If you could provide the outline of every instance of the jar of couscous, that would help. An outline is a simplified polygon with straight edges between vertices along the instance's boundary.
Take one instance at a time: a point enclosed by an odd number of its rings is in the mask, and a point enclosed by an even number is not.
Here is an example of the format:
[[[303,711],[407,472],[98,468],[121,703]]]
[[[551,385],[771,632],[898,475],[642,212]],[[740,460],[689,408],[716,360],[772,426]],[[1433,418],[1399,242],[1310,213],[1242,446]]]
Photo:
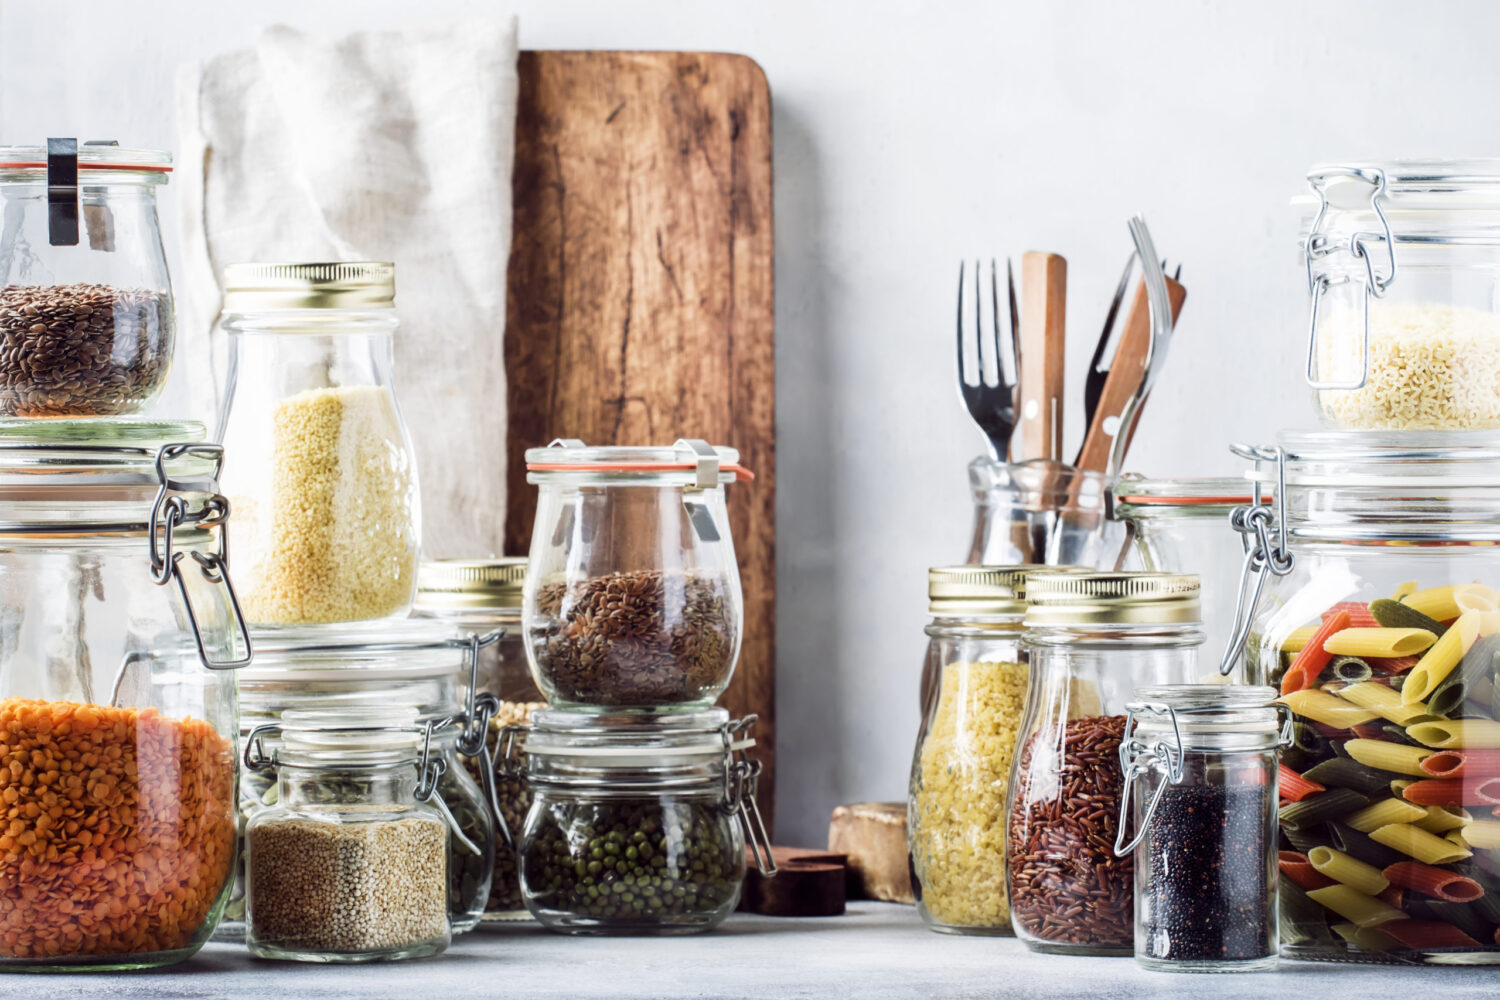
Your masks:
[[[236,513],[233,543],[246,616],[258,626],[293,626],[406,616],[416,588],[420,520],[418,478],[413,450],[392,386],[392,341],[398,322],[394,306],[394,267],[388,263],[350,262],[321,264],[234,264],[226,268],[222,328],[228,335],[231,362],[217,436],[233,459],[226,466],[225,487]]]

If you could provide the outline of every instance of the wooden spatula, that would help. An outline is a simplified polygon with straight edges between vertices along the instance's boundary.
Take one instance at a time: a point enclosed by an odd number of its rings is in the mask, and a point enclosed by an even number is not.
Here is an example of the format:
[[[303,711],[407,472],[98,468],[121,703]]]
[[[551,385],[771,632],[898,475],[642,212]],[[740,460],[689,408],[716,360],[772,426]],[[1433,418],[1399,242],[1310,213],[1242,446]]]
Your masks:
[[[1019,460],[1060,458],[1063,429],[1062,420],[1064,389],[1066,262],[1061,255],[1032,251],[1022,257],[1020,406],[1018,414],[1020,446],[1014,457]]]

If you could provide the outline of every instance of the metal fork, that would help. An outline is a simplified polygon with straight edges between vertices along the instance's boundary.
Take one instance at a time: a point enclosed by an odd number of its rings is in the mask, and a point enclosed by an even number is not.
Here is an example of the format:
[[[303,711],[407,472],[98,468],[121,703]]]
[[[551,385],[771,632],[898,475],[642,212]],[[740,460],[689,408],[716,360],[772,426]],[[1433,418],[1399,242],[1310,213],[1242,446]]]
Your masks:
[[[1016,423],[1015,401],[1020,367],[1018,307],[1013,272],[1008,259],[1007,272],[1010,328],[1009,341],[1009,372],[1002,357],[1002,329],[996,261],[990,261],[990,309],[987,337],[980,262],[975,262],[972,287],[973,303],[972,314],[966,319],[965,265],[961,262],[958,295],[957,350],[960,395],[972,419],[987,439],[992,457],[1000,463],[1007,460],[1012,432]],[[975,341],[974,369],[969,368],[966,347],[969,338]],[[985,342],[989,340],[992,369],[985,364]],[[975,331],[972,339],[965,334],[969,326]]]

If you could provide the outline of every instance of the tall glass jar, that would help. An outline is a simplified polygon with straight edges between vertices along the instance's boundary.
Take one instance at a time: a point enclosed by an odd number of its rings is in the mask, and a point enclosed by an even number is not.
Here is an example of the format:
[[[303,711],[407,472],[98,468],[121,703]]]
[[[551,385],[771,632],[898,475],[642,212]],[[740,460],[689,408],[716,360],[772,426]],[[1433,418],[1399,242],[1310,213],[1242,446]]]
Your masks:
[[[1047,567],[936,567],[929,572],[930,625],[928,657],[923,682],[923,720],[913,760],[908,803],[908,831],[913,888],[920,916],[934,930],[962,933],[1011,934],[1004,865],[1005,802],[1016,738],[1026,697],[1027,671],[1020,652],[1026,577]]]
[[[276,775],[277,803],[256,813],[247,824],[245,838],[247,946],[256,957],[317,962],[356,962],[418,958],[443,952],[451,941],[445,873],[450,822],[436,802],[437,766],[410,710],[288,710],[278,725],[279,746],[269,758],[257,732],[246,742],[246,767]]]
[[[93,417],[140,413],[156,400],[165,384],[173,355],[173,298],[157,215],[156,190],[166,183],[172,166],[169,153],[66,139],[49,139],[46,146],[0,146],[0,362],[0,417]]]
[[[479,650],[477,691],[496,700],[487,735],[491,761],[498,765],[498,734],[507,726],[526,723],[545,702],[530,673],[521,633],[521,605],[527,562],[523,556],[485,560],[443,560],[424,562],[421,567],[415,615],[441,620],[472,634],[486,635],[499,631],[498,640]],[[528,918],[520,893],[518,860],[513,845],[519,840],[532,797],[525,782],[496,765],[488,775],[482,773],[482,756],[469,756],[463,762],[477,781],[491,780],[495,794],[496,827],[495,868],[483,917],[486,922]]]
[[[1126,956],[1133,952],[1133,864],[1114,855],[1122,787],[1119,752],[1127,719],[1125,706],[1138,686],[1188,683],[1196,671],[1197,648],[1203,641],[1196,576],[1147,573],[1079,573],[1028,576],[1024,642],[1032,675],[1008,795],[1006,852],[1011,920],[1016,933],[1033,951]]]
[[[711,705],[727,686],[739,654],[743,630],[743,596],[722,487],[748,475],[733,449],[712,447],[701,441],[682,441],[672,447],[588,447],[575,440],[527,451],[528,481],[540,487],[522,610],[527,651],[536,682],[550,704],[563,708],[695,709]]]
[[[1308,173],[1310,192],[1294,202],[1302,213],[1301,247],[1310,297],[1306,373],[1326,425],[1357,430],[1448,430],[1500,428],[1500,274],[1500,199],[1500,159],[1355,162],[1317,166]]]
[[[1146,969],[1174,972],[1236,972],[1269,970],[1277,965],[1277,751],[1290,733],[1273,701],[1277,693],[1273,688],[1213,684],[1143,687],[1128,706],[1121,756],[1125,779],[1115,854],[1132,857],[1135,869],[1135,958]],[[1122,843],[1131,828],[1134,832],[1131,844]]]
[[[430,753],[442,763],[433,805],[453,817],[457,833],[448,839],[447,892],[450,922],[456,934],[476,927],[486,906],[495,858],[496,830],[489,800],[467,758],[481,755],[472,738],[475,727],[487,731],[489,710],[481,711],[469,698],[476,637],[465,635],[447,623],[411,620],[255,631],[256,659],[240,676],[240,733],[246,741],[255,729],[283,721],[287,712],[355,713],[392,710],[411,711],[418,726],[433,725]],[[246,769],[240,776],[239,799],[242,822],[248,822],[261,808],[277,803],[277,786],[271,773]],[[278,749],[277,737],[272,730],[261,738],[268,752]],[[236,929],[226,923],[222,937],[231,938]]]
[[[230,346],[228,378],[217,436],[231,456],[224,484],[237,513],[233,537],[246,616],[263,626],[315,624],[406,616],[415,592],[420,536],[419,486],[413,450],[392,386],[392,339],[399,321],[394,307],[394,267],[388,263],[355,262],[322,264],[234,264],[226,267],[223,327]]]
[[[723,921],[739,901],[745,871],[747,842],[753,846],[762,874],[775,875],[768,838],[754,799],[759,762],[748,758],[750,718],[733,722],[723,708],[663,716],[622,715],[600,716],[546,709],[537,712],[529,728],[510,731],[525,742],[524,774],[534,793],[521,845],[521,885],[527,909],[547,929],[572,934],[682,934],[708,930]]]
[[[130,970],[176,963],[193,955],[212,932],[229,890],[235,855],[234,793],[235,687],[233,670],[249,659],[249,640],[239,615],[221,545],[229,507],[215,485],[221,455],[196,424],[111,420],[0,421],[0,727],[0,794],[9,824],[0,836],[0,971]]]
[[[1495,963],[1500,891],[1500,817],[1492,816],[1493,747],[1500,743],[1500,659],[1500,448],[1491,433],[1283,433],[1277,448],[1254,450],[1263,480],[1285,479],[1285,504],[1252,510],[1246,519],[1264,518],[1269,552],[1264,582],[1248,581],[1246,593],[1264,592],[1258,606],[1241,609],[1249,627],[1248,670],[1277,685],[1294,719],[1294,745],[1283,753],[1280,831],[1283,867],[1281,934],[1284,954],[1303,959],[1444,964]]]

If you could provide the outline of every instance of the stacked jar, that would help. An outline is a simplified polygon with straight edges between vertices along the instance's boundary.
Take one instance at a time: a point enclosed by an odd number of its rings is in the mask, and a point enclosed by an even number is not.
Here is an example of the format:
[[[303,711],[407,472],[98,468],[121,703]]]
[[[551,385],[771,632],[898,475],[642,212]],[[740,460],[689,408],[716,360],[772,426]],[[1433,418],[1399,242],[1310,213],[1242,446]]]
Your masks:
[[[723,487],[750,474],[738,465],[737,452],[689,440],[670,447],[589,447],[572,439],[527,452],[528,480],[540,488],[523,599],[523,633],[533,678],[551,708],[535,712],[529,725],[507,729],[508,774],[524,778],[534,797],[520,839],[520,887],[525,907],[549,929],[570,933],[670,933],[711,929],[733,909],[742,888],[747,837],[765,874],[775,872],[755,797],[759,763],[749,758],[751,718],[735,721],[714,703],[727,686],[738,657],[743,629],[743,602]]]
[[[1237,509],[1233,524],[1251,543],[1244,594],[1226,663],[1245,650],[1248,675],[1276,686],[1295,723],[1280,771],[1281,935],[1284,952],[1302,959],[1439,964],[1492,962],[1500,951],[1500,819],[1495,817],[1500,731],[1494,692],[1500,679],[1500,575],[1495,546],[1500,539],[1500,394],[1489,361],[1500,355],[1496,230],[1500,161],[1396,161],[1315,168],[1304,202],[1303,255],[1311,300],[1306,375],[1328,430],[1281,434],[1275,447],[1242,449],[1275,502]]]

